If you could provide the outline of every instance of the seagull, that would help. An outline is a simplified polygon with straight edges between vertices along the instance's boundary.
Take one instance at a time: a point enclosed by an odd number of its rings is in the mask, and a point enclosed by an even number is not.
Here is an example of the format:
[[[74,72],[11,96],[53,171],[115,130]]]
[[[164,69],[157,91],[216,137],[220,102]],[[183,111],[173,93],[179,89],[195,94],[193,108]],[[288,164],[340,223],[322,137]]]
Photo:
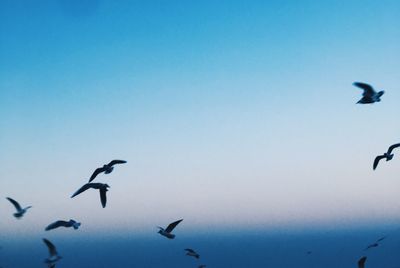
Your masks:
[[[62,257],[58,255],[56,248],[50,241],[44,238],[43,237],[43,241],[46,245],[48,248],[50,257],[46,258],[44,262],[48,265],[49,268],[55,267],[55,263],[61,259]]]
[[[375,102],[379,102],[381,101],[380,98],[384,93],[384,91],[383,90],[378,92],[375,91],[371,85],[365,83],[359,82],[354,82],[353,85],[360,88],[364,90],[363,97],[356,103],[359,104],[371,104]]]
[[[367,258],[368,257],[364,256],[363,257],[359,259],[358,264],[358,268],[365,268],[365,263]]]
[[[91,188],[96,189],[98,189],[100,193],[100,196],[102,207],[105,208],[107,200],[106,197],[106,193],[108,190],[107,188],[111,187],[107,184],[99,183],[88,183],[84,185],[71,196],[71,198],[72,198],[87,190]]]
[[[76,230],[78,229],[81,224],[82,223],[77,222],[74,220],[70,219],[69,221],[65,221],[61,220],[56,221],[48,225],[45,229],[45,231],[47,231],[55,229],[59,227],[64,227],[69,228],[67,227],[72,227]]]
[[[400,143],[399,143],[391,145],[388,149],[387,152],[386,152],[382,155],[378,155],[375,159],[373,165],[373,170],[375,170],[378,165],[379,161],[382,159],[386,158],[386,161],[391,161],[394,155],[392,152],[395,148],[400,147]]]
[[[165,229],[161,227],[157,227],[161,230],[158,231],[158,233],[170,239],[174,239],[175,237],[175,235],[171,233],[176,226],[182,221],[184,220],[182,219],[179,220],[174,222],[168,225],[166,229]]]
[[[373,243],[367,246],[364,250],[367,250],[371,248],[377,247],[379,246],[379,242],[380,242],[386,238],[387,237],[383,237],[377,240]]]
[[[127,161],[121,160],[113,160],[109,163],[102,166],[104,167],[98,168],[97,168],[91,176],[89,180],[89,182],[90,182],[95,179],[95,177],[99,174],[103,172],[106,174],[108,174],[112,172],[114,168],[113,165],[118,164],[122,164],[127,163]]]
[[[9,197],[5,198],[12,203],[17,211],[17,212],[13,214],[15,218],[19,219],[22,218],[29,208],[33,207],[31,206],[27,206],[29,207],[22,208],[18,202],[13,199]]]
[[[194,258],[199,259],[200,255],[192,249],[188,248],[186,248],[185,251],[187,251],[186,255],[196,257]]]

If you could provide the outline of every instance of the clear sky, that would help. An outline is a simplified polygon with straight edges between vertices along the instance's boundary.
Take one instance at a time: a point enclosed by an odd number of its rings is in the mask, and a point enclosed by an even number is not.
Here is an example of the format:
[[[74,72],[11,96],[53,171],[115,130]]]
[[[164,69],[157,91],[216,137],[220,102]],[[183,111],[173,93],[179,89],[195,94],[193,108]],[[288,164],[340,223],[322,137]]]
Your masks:
[[[53,220],[74,218],[105,230],[155,231],[155,225],[163,225],[184,217],[185,228],[263,228],[384,224],[400,222],[400,156],[388,163],[384,162],[373,173],[372,160],[390,145],[400,141],[399,107],[400,91],[400,1],[296,1],[81,1],[4,1],[0,3],[0,163],[1,222],[10,233],[21,232],[11,215],[14,210],[3,197],[9,196],[32,208],[18,226],[44,227]],[[101,208],[97,192],[91,190],[73,199],[68,197],[88,179],[93,170],[112,159],[125,159],[129,164],[118,166],[110,175],[100,175],[96,180],[110,185],[107,208]],[[379,104],[356,105],[362,91],[352,86],[353,81],[365,81],[386,92]]]

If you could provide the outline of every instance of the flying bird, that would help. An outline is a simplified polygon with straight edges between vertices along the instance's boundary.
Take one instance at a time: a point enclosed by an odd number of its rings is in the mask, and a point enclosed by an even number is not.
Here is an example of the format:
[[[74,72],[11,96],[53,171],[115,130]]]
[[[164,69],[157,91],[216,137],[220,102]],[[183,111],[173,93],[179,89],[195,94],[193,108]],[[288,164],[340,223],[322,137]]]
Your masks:
[[[395,148],[400,147],[400,143],[399,143],[391,145],[388,149],[387,152],[386,152],[382,155],[378,155],[375,159],[373,165],[373,170],[375,170],[378,165],[378,164],[380,160],[385,158],[387,162],[393,159],[394,155],[392,152]]]
[[[33,207],[31,206],[27,206],[29,207],[22,208],[18,202],[13,199],[9,197],[5,198],[12,203],[17,211],[17,212],[13,214],[15,218],[19,219],[22,218],[29,208]]]
[[[116,164],[122,164],[127,163],[127,161],[121,160],[113,160],[109,163],[102,166],[104,167],[98,168],[96,169],[91,176],[89,180],[89,182],[90,182],[95,179],[97,175],[103,172],[106,174],[108,174],[112,172],[114,168],[113,166]]]
[[[384,94],[384,91],[383,90],[378,92],[375,91],[371,85],[365,83],[359,82],[354,82],[353,85],[362,89],[363,91],[364,89],[363,96],[357,103],[358,104],[370,104],[381,101],[380,97]]]
[[[359,259],[358,264],[358,268],[365,268],[365,263],[367,258],[368,257],[364,256],[363,257]]]
[[[198,268],[203,268],[207,266],[203,264],[201,265],[199,265]]]
[[[52,223],[48,225],[45,229],[45,231],[47,231],[55,229],[61,227],[65,227],[67,228],[72,227],[76,230],[78,229],[81,224],[81,223],[74,221],[76,220],[70,219],[69,221],[59,220]]]
[[[111,187],[107,184],[99,183],[88,183],[84,185],[71,196],[71,198],[72,198],[87,190],[91,188],[96,189],[98,189],[100,193],[100,196],[102,207],[105,208],[107,200],[106,196],[106,192],[107,192],[109,187]]]
[[[186,248],[185,251],[186,251],[186,255],[194,257],[197,259],[199,259],[200,255],[192,249],[188,248]]]
[[[53,243],[52,243],[48,240],[44,238],[43,237],[43,242],[45,243],[48,248],[49,252],[49,257],[44,260],[46,261],[44,261],[48,266],[50,268],[55,267],[55,263],[61,259],[62,257],[58,255],[56,248]]]
[[[387,236],[380,238],[373,243],[367,246],[364,250],[367,250],[371,248],[377,247],[379,246],[379,242],[383,241],[386,237]]]
[[[174,239],[175,237],[175,235],[171,233],[176,226],[182,221],[184,220],[182,219],[179,220],[174,222],[168,225],[166,229],[165,229],[161,227],[157,227],[161,230],[158,231],[158,233],[170,239]]]

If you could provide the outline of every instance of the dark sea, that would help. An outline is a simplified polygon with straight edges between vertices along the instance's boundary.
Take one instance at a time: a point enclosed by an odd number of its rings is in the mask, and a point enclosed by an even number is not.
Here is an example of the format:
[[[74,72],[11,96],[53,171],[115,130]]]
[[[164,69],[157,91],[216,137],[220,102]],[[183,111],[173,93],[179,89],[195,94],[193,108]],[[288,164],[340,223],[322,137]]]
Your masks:
[[[147,234],[122,233],[101,235],[101,233],[77,235],[57,235],[48,233],[47,237],[56,245],[59,253],[63,258],[59,261],[56,267],[83,267],[160,268],[197,267],[202,263],[208,267],[231,268],[259,267],[270,268],[357,268],[357,260],[363,256],[367,256],[366,268],[400,268],[400,230],[395,228],[381,230],[344,230],[270,231],[238,231],[202,232],[198,234],[178,233],[176,239],[169,240],[155,233]],[[43,262],[48,253],[40,237],[12,238],[4,236],[1,243],[0,256],[0,267],[5,268],[46,267]],[[185,255],[184,248],[193,248],[201,255],[199,260]],[[367,245],[372,243],[383,236],[387,236],[379,246],[368,250],[364,250]]]

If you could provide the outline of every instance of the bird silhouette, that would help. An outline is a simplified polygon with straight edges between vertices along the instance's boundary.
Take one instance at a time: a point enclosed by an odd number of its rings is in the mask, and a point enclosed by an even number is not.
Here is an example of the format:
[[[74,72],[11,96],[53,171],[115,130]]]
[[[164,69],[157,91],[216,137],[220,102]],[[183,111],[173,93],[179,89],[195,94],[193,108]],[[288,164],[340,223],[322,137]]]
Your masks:
[[[192,249],[188,248],[186,248],[185,251],[186,251],[186,255],[194,257],[197,259],[201,258],[200,257],[200,255]]]
[[[179,220],[174,222],[168,225],[167,228],[157,227],[161,230],[158,231],[158,233],[170,239],[174,239],[175,237],[175,235],[171,233],[176,226],[182,221],[184,220],[182,219]]]
[[[112,172],[114,168],[113,166],[116,164],[123,164],[128,162],[124,160],[113,160],[109,163],[102,166],[104,167],[98,168],[96,169],[91,176],[89,180],[89,182],[93,181],[96,177],[99,174],[103,172],[106,174],[108,174]]]
[[[379,161],[385,158],[386,158],[386,161],[389,161],[393,159],[394,155],[392,152],[394,149],[400,147],[400,143],[395,144],[391,145],[385,153],[381,155],[378,155],[375,159],[373,165],[373,170],[375,170],[377,168]]]
[[[70,219],[69,221],[59,220],[52,223],[48,225],[45,229],[45,231],[47,231],[55,229],[61,227],[65,227],[67,228],[72,227],[76,230],[78,229],[81,224],[82,223],[77,222],[74,220]]]
[[[363,95],[363,97],[356,103],[359,104],[370,104],[381,101],[380,97],[384,94],[384,91],[382,91],[376,92],[371,85],[365,83],[359,82],[354,82],[353,85],[364,90]]]
[[[27,211],[27,210],[31,208],[33,206],[28,206],[24,208],[22,208],[18,202],[13,199],[9,197],[6,198],[6,199],[11,202],[14,206],[17,212],[13,214],[15,218],[19,219],[22,218]]]
[[[71,197],[72,198],[87,190],[91,188],[99,190],[101,203],[103,208],[105,208],[107,200],[106,193],[107,192],[109,187],[111,187],[107,184],[99,183],[88,183],[84,185],[74,193]]]
[[[61,259],[62,257],[58,255],[56,248],[53,243],[52,243],[48,240],[45,238],[43,238],[43,241],[46,245],[48,249],[49,253],[49,257],[44,260],[46,261],[44,261],[48,266],[49,268],[54,267],[55,267],[55,263]]]

